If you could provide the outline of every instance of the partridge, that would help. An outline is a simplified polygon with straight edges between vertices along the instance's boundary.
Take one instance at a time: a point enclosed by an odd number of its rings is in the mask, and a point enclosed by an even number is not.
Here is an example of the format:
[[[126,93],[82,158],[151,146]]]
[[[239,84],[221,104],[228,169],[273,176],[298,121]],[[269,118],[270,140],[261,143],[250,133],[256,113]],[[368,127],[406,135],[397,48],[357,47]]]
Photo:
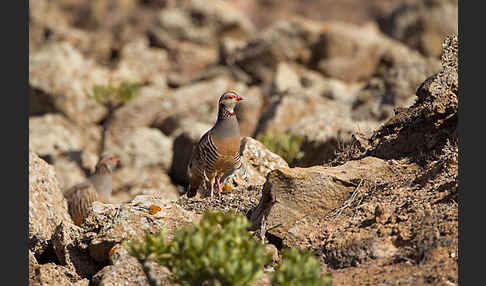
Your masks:
[[[64,196],[68,203],[68,210],[74,223],[79,226],[83,221],[86,214],[89,208],[94,201],[100,201],[106,203],[110,201],[112,190],[112,172],[119,160],[119,159],[111,155],[103,155],[96,166],[94,174],[85,181],[71,187],[64,192]]]
[[[221,177],[227,178],[237,170],[242,168],[240,149],[240,133],[238,121],[234,110],[236,106],[243,98],[232,91],[228,91],[221,96],[218,103],[218,116],[215,125],[202,136],[198,143],[194,146],[189,163],[187,168],[190,182],[186,193],[188,197],[192,197],[196,195],[201,182],[210,183],[210,194],[213,198],[214,186],[215,181],[219,195],[222,191],[221,186]]]

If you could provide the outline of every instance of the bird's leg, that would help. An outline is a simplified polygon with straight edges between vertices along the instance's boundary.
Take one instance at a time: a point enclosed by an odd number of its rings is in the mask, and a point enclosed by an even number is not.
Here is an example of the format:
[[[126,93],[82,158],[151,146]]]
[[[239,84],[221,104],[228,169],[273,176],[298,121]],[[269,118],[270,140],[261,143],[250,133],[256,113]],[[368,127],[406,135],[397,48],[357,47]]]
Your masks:
[[[220,195],[222,191],[220,183],[220,176],[217,176],[216,181],[218,191],[218,195]]]
[[[214,177],[210,182],[210,194],[211,198],[213,198],[214,188],[214,179],[215,181]]]

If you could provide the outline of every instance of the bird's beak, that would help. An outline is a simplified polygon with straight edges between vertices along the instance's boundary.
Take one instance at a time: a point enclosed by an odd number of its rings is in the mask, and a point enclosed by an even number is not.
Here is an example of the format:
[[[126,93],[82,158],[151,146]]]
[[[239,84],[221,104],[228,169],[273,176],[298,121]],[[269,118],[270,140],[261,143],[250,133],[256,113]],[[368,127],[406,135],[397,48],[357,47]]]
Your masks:
[[[236,100],[239,101],[245,100],[240,96],[237,96]]]
[[[119,162],[119,158],[115,157],[112,157],[109,159],[115,163],[118,163]]]

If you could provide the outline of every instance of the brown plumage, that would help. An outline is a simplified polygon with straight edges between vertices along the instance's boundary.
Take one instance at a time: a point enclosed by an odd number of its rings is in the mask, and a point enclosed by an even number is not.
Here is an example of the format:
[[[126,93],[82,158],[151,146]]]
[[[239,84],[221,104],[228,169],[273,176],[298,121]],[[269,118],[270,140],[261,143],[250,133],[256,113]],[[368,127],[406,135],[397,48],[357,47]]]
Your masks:
[[[214,183],[217,184],[218,193],[221,193],[221,179],[224,175],[226,178],[236,170],[241,168],[240,139],[239,125],[234,110],[236,104],[243,99],[234,92],[226,92],[219,98],[218,118],[214,126],[202,136],[199,142],[194,147],[188,166],[188,173],[190,177],[190,182],[187,192],[187,197],[192,197],[196,195],[199,187],[202,182],[209,182],[211,197],[213,197]]]
[[[91,205],[94,201],[98,201],[106,203],[110,202],[112,189],[112,171],[118,162],[119,161],[116,157],[109,155],[104,155],[96,165],[94,174],[85,181],[71,187],[64,192],[64,196],[68,203],[68,210],[74,223],[79,226],[81,225]]]

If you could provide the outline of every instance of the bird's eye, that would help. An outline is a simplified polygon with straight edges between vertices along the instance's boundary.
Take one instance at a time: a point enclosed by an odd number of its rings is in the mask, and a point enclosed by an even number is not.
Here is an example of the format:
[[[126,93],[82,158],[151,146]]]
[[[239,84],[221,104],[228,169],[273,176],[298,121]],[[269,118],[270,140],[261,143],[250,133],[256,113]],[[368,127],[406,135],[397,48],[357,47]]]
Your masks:
[[[234,96],[229,96],[228,99],[234,99]]]

